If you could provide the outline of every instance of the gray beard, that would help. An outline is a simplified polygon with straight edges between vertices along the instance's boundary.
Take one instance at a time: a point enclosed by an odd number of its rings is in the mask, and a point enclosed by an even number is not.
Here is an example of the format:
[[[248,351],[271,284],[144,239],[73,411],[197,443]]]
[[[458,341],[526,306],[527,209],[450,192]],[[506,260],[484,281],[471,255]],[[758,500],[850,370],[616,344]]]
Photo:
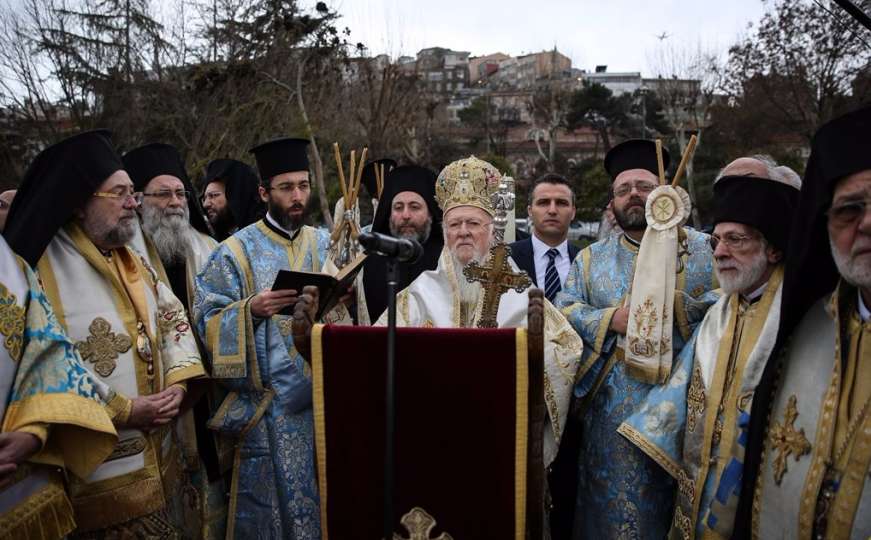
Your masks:
[[[131,219],[120,221],[115,226],[110,227],[99,221],[99,216],[93,215],[86,215],[81,222],[82,229],[94,244],[106,249],[117,249],[127,244],[135,236],[135,216]]]
[[[425,243],[428,239],[431,233],[432,219],[428,218],[421,228],[417,229],[412,233],[401,233],[399,227],[395,225],[392,219],[389,224],[389,227],[391,235],[396,238],[401,238],[417,240],[421,244]]]
[[[188,208],[184,208],[182,215],[174,214],[168,214],[166,209],[147,206],[142,206],[142,228],[152,241],[162,262],[166,265],[173,266],[184,262],[190,250],[188,239],[188,234],[191,227],[188,220]]]
[[[865,266],[856,261],[850,254],[841,254],[830,240],[830,248],[832,256],[841,277],[848,283],[856,287],[863,289],[867,289],[871,288],[871,267]]]
[[[715,272],[722,289],[727,295],[738,293],[751,293],[754,291],[748,289],[758,282],[761,279],[768,267],[768,262],[764,248],[755,255],[753,260],[748,265],[741,265],[730,260],[728,264],[736,266],[738,272],[735,277],[721,275],[718,260],[714,261]]]

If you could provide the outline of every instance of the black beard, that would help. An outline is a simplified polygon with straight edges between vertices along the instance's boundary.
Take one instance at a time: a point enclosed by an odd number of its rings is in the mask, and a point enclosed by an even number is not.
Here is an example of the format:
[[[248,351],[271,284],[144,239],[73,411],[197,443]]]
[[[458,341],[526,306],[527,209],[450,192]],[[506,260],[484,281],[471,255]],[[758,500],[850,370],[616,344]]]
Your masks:
[[[641,203],[641,207],[633,206],[625,211],[619,209],[615,206],[613,210],[615,218],[619,226],[625,231],[632,231],[645,230],[647,225],[643,201],[632,199],[631,203]]]
[[[228,207],[225,209],[217,214],[214,220],[210,222],[216,235],[219,240],[227,239],[236,226],[235,221]]]
[[[294,231],[300,228],[304,223],[306,214],[304,210],[299,218],[292,217],[287,213],[281,210],[280,208],[269,205],[268,213],[280,227],[288,231]]]

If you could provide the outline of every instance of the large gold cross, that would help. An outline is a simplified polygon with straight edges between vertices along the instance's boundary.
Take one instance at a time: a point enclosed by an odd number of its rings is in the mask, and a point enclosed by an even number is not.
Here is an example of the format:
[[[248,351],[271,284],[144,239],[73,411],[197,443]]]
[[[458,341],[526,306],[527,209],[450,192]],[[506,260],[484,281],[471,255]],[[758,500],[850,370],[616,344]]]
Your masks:
[[[481,328],[496,328],[498,308],[502,295],[509,290],[513,289],[520,294],[531,285],[531,280],[525,272],[514,273],[508,261],[511,249],[505,244],[500,243],[490,248],[489,257],[490,266],[481,265],[476,262],[469,263],[462,271],[469,282],[481,282],[484,289],[484,296],[481,316],[477,326]]]
[[[773,464],[775,484],[780,485],[783,475],[788,470],[787,463],[790,455],[794,455],[794,459],[797,463],[800,457],[810,452],[811,445],[805,436],[804,429],[796,430],[794,424],[798,416],[797,405],[797,399],[795,395],[790,395],[785,412],[783,424],[775,421],[771,429],[771,436],[772,444],[777,454],[774,459]]]
[[[408,532],[410,536],[406,538],[394,533],[393,540],[453,540],[453,537],[447,533],[443,533],[436,537],[432,537],[432,531],[437,525],[436,520],[424,510],[419,507],[415,507],[401,518],[401,523]]]
[[[110,323],[102,317],[96,317],[89,326],[90,335],[84,340],[80,341],[76,344],[82,358],[95,364],[95,370],[101,377],[108,377],[114,371],[119,354],[127,352],[132,347],[132,341],[130,337],[124,334],[116,334],[112,332]]]

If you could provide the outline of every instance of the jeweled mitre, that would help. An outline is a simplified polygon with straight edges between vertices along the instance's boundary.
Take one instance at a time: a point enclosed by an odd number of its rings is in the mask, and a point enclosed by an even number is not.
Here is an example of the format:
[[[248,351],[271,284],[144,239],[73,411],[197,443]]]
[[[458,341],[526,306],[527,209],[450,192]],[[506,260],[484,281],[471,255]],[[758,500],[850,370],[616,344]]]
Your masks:
[[[474,206],[482,209],[492,216],[496,213],[491,196],[497,191],[501,178],[501,174],[492,164],[472,156],[468,158],[452,162],[443,169],[439,175],[436,184],[436,200],[444,213],[457,206]]]

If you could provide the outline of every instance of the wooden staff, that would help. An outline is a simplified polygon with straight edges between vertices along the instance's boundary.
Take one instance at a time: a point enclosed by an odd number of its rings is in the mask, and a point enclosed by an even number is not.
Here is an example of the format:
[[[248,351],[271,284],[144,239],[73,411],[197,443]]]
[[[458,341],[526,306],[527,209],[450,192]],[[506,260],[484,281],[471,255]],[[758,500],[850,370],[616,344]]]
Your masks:
[[[343,200],[347,201],[347,196],[348,196],[346,187],[342,161],[339,145],[336,141],[333,145],[335,159],[337,166],[340,188],[342,192],[343,196]]]
[[[351,196],[355,204],[359,196],[360,188],[364,166],[368,151],[368,147],[364,147],[361,154],[360,160],[358,164],[357,172],[356,177],[352,177],[353,184],[351,190]]]
[[[693,134],[690,139],[684,152],[677,171],[672,182],[673,187],[677,186],[684,173],[687,164],[694,151],[697,142],[697,138],[696,134]]]
[[[375,168],[376,178],[376,198],[380,201],[384,186],[385,166],[384,164],[377,164]]]
[[[661,139],[656,139],[656,152],[658,167],[659,177],[659,181],[660,185],[664,185],[666,183],[665,176],[663,157],[662,148],[662,143]]]
[[[351,210],[350,201],[350,197],[353,183],[356,177],[356,150],[352,150],[350,158],[350,169],[349,176],[350,178],[348,190],[349,192],[349,197],[345,199],[346,209]]]

